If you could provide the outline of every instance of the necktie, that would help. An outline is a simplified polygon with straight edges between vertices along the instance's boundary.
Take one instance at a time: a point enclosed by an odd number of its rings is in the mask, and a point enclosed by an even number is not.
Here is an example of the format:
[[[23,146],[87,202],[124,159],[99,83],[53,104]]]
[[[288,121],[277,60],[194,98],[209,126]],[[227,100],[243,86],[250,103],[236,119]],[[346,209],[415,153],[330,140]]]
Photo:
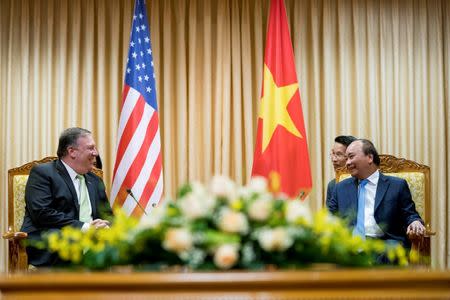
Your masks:
[[[357,216],[357,220],[356,225],[353,231],[353,235],[358,235],[365,239],[365,227],[364,223],[365,219],[365,185],[369,182],[367,181],[369,180],[365,179],[360,181],[359,185],[358,194],[358,203]]]
[[[77,175],[76,177],[79,181],[79,205],[80,203],[79,220],[82,222],[88,223],[92,221],[92,217],[91,216],[92,212],[90,203],[86,184],[85,179],[85,177],[81,175]]]

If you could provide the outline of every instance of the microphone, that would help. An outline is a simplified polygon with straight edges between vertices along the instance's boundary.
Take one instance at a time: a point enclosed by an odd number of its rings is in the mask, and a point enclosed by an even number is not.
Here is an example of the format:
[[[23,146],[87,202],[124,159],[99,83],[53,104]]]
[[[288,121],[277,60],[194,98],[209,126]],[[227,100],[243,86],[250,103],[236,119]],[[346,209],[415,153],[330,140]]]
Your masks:
[[[147,214],[145,210],[136,199],[132,191],[132,190],[127,188],[126,191],[131,197],[143,212],[147,217]]]

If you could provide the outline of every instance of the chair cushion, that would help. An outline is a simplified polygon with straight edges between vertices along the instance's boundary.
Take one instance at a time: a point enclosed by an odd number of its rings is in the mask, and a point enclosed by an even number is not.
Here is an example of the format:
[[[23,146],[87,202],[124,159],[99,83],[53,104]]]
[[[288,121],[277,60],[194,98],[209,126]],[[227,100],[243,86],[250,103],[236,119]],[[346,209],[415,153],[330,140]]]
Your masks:
[[[14,222],[15,230],[18,231],[20,230],[23,222],[25,211],[25,189],[28,178],[28,175],[17,175],[13,177],[13,192],[14,214]]]
[[[425,198],[425,177],[424,173],[418,172],[400,172],[396,173],[382,173],[389,176],[399,177],[406,180],[410,189],[411,193],[412,199],[415,203],[416,209],[420,216],[423,218],[424,214]],[[349,174],[342,174],[337,181],[341,181],[351,176]]]

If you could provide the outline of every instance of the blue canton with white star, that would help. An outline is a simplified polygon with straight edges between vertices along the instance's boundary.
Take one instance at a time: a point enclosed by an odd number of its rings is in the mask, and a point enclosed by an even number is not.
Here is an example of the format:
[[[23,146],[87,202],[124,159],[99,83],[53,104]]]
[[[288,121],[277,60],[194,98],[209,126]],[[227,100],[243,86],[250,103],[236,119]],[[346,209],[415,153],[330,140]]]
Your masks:
[[[153,59],[147,15],[144,0],[137,0],[133,18],[133,19],[127,64],[125,79],[126,84],[140,92],[140,94],[144,97],[145,101],[157,111],[156,91],[155,76],[153,63]]]

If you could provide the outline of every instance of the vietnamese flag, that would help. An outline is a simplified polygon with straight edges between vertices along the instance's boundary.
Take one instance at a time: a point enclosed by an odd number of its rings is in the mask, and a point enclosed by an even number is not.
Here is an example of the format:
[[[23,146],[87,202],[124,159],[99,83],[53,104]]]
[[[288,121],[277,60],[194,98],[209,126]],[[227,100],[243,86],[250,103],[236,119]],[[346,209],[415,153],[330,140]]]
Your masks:
[[[311,190],[312,183],[306,135],[293,53],[285,9],[283,0],[271,0],[268,25],[264,64],[262,94],[258,119],[256,140],[253,165],[252,176],[263,176],[268,178],[275,174],[279,174],[279,191],[284,193],[291,197],[299,197],[303,200]]]

